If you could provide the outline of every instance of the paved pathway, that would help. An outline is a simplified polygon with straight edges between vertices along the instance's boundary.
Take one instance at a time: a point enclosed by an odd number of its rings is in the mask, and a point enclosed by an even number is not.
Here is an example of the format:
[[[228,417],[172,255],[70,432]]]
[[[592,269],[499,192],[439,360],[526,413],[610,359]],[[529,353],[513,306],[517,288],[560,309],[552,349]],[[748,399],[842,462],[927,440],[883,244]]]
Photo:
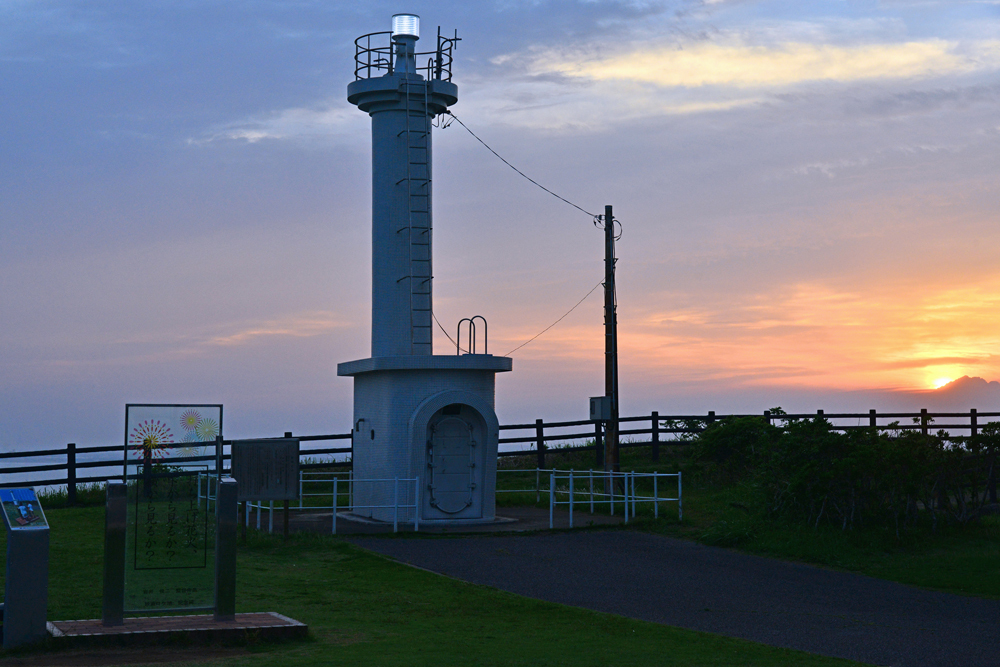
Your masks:
[[[348,538],[356,545],[435,572],[531,597],[671,625],[880,665],[932,667],[1000,667],[1000,601],[933,592],[873,578],[755,556],[655,535],[629,531],[585,531],[579,532],[518,536],[512,535],[434,539]]]

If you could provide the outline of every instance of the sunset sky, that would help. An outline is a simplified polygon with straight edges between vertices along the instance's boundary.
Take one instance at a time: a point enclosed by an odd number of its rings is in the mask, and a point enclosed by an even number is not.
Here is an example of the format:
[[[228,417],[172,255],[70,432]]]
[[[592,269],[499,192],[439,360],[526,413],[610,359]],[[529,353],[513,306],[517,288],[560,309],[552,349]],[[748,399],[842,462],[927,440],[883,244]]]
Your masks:
[[[866,411],[963,375],[1000,380],[1000,0],[764,0],[407,2],[142,2],[4,0],[0,13],[0,449],[120,442],[126,402],[224,403],[226,435],[234,437],[345,431],[350,428],[352,380],[335,376],[336,363],[370,355],[370,118],[346,102],[357,35],[388,29],[393,12],[421,14],[424,49],[431,49],[437,25],[462,37],[454,65],[458,117],[517,168],[590,212],[612,204],[623,229],[618,275],[622,413],[843,409]],[[564,314],[603,278],[603,238],[588,216],[530,185],[489,153],[457,124],[434,132],[435,313],[451,332],[460,318],[481,313],[489,320],[489,352],[505,354]],[[497,411],[501,421],[586,418],[587,397],[603,393],[602,303],[599,289],[560,324],[514,355],[514,372],[498,376]],[[454,352],[438,331],[436,353]]]

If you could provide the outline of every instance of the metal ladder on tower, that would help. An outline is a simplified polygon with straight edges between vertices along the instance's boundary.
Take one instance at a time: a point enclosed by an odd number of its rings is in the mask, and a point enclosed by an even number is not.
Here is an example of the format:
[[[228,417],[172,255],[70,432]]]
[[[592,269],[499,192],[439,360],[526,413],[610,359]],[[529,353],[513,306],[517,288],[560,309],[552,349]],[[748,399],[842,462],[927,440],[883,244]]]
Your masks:
[[[399,229],[397,233],[407,232],[408,240],[409,274],[399,280],[409,279],[411,354],[432,354],[432,271],[430,206],[431,180],[429,155],[430,127],[428,112],[429,100],[429,84],[426,80],[403,78],[400,84],[405,106],[405,128],[400,134],[406,142],[407,156],[406,177],[396,185],[405,182],[407,193],[407,226]]]

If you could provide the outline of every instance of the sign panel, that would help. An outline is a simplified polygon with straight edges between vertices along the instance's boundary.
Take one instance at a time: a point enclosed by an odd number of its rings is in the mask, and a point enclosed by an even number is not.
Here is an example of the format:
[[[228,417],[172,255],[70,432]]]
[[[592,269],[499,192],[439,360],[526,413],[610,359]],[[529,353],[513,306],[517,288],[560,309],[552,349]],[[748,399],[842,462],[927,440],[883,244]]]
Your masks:
[[[231,445],[232,459],[232,469],[231,476],[238,481],[238,502],[249,501],[295,500],[299,498],[299,440],[292,438],[276,439],[234,440]]]
[[[0,501],[2,505],[6,526],[11,530],[40,529],[48,528],[48,524],[33,488],[12,488],[0,490]]]
[[[126,613],[191,610],[211,608],[215,603],[215,496],[218,480],[215,437],[221,435],[222,405],[127,405],[126,410],[125,471],[127,507],[124,609]]]
[[[154,463],[169,459],[214,454],[214,441],[222,432],[222,405],[171,405],[127,404],[126,409],[126,460],[142,460],[149,457]]]

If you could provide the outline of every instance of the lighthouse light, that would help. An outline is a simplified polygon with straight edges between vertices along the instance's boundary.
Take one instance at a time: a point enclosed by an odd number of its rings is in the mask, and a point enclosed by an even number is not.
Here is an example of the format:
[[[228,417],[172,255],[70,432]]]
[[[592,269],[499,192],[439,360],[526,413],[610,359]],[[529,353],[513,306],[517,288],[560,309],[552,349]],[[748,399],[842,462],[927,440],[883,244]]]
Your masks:
[[[419,16],[411,14],[397,14],[392,16],[392,37],[405,36],[410,36],[415,38],[419,38]]]

